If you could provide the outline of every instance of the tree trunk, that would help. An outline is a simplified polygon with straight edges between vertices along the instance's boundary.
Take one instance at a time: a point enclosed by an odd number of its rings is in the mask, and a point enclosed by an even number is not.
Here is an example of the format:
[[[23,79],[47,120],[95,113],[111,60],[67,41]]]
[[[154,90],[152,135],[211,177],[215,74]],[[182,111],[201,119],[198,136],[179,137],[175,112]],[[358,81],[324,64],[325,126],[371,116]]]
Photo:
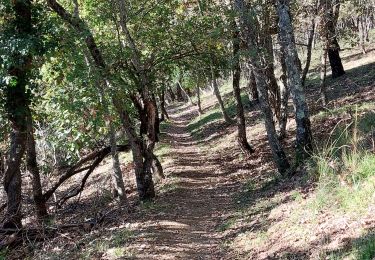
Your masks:
[[[6,219],[3,225],[4,228],[18,228],[22,227],[21,218],[22,220],[21,209],[21,186],[22,182],[21,177],[20,167],[25,150],[26,142],[27,137],[25,128],[14,123],[12,125],[11,142],[10,149],[5,172],[4,177],[4,188],[7,195],[7,206]]]
[[[197,102],[197,106],[199,115],[202,115],[203,113],[201,105],[200,91],[199,82],[199,78],[196,85]]]
[[[181,88],[183,95],[184,93],[185,99],[186,100],[188,101],[190,105],[195,105],[191,98],[191,97],[188,92],[189,91],[184,90],[186,89]]]
[[[328,102],[328,100],[326,90],[326,84],[327,62],[327,50],[325,49],[322,54],[321,59],[320,78],[320,94],[323,107],[324,106],[326,106]]]
[[[339,53],[340,49],[337,39],[335,38],[331,40],[329,45],[328,52],[328,57],[332,72],[332,78],[336,78],[341,76],[345,74],[345,73]]]
[[[278,53],[278,57],[281,67],[282,74],[279,79],[280,92],[281,102],[280,112],[279,131],[279,139],[281,140],[285,138],[286,136],[286,127],[288,120],[288,111],[289,113],[288,106],[289,98],[290,94],[290,90],[288,86],[287,73],[287,72],[284,53],[281,49]],[[278,42],[281,47],[280,40],[280,36],[278,36]]]
[[[288,103],[290,92],[285,74],[282,74],[279,81],[280,90],[281,102],[280,110],[279,131],[279,138],[283,140],[286,136],[286,127],[288,119]]]
[[[272,111],[269,104],[268,100],[267,85],[266,77],[261,70],[256,69],[254,72],[256,80],[256,83],[259,95],[259,99],[261,108],[265,122],[265,126],[267,133],[268,139],[272,152],[275,163],[280,174],[285,175],[287,174],[290,167],[288,160],[280,142],[278,138],[273,119]]]
[[[165,90],[163,89],[160,95],[160,107],[162,115],[163,116],[165,116],[165,118],[169,119],[169,116],[165,107]]]
[[[104,90],[105,86],[112,89],[111,83],[107,80],[101,82],[100,83],[98,79],[97,84],[97,89],[99,93],[100,102],[104,110],[104,119],[107,127],[109,131],[109,139],[111,151],[112,167],[112,173],[113,197],[118,199],[119,203],[127,208],[129,207],[128,199],[126,195],[125,186],[123,179],[122,172],[120,165],[118,153],[117,148],[116,135],[109,108],[110,104]],[[84,50],[85,61],[88,68],[92,68],[92,62],[88,56],[89,56]],[[77,5],[76,8],[76,16],[79,17],[79,10]],[[74,3],[77,4],[77,2]]]
[[[147,117],[147,134],[144,141],[143,137],[135,139],[138,146],[132,145],[136,150],[132,157],[139,161],[139,150],[141,150],[143,171],[141,175],[136,176],[142,183],[139,190],[141,200],[147,200],[153,198],[155,194],[154,186],[152,176],[152,166],[154,161],[154,156],[153,152],[156,142],[158,142],[159,126],[159,120],[155,97],[150,92],[150,80],[142,63],[141,57],[141,53],[138,49],[134,40],[127,26],[127,17],[126,4],[124,0],[118,0],[120,19],[120,26],[132,51],[132,62],[136,70],[137,75],[139,78],[142,99]],[[129,121],[129,125],[131,126],[130,122],[130,118],[123,121]],[[140,162],[137,162],[139,168],[141,166]],[[130,135],[134,134],[127,131]],[[124,113],[122,113],[122,114],[124,118]],[[136,136],[130,138],[136,138]]]
[[[260,105],[263,115],[269,143],[272,153],[274,161],[279,172],[283,175],[287,174],[290,168],[290,165],[285,153],[277,136],[272,113],[268,100],[267,81],[266,77],[264,73],[264,69],[267,65],[262,63],[266,60],[260,50],[257,40],[258,33],[256,30],[258,22],[248,10],[243,0],[235,0],[235,9],[239,12],[241,25],[241,31],[247,44],[247,49],[251,66],[253,69],[257,87]]]
[[[213,66],[211,66],[212,85],[214,92],[214,93],[218,101],[223,117],[226,123],[231,124],[233,123],[233,120],[230,118],[225,109],[225,107],[220,93],[217,81]]]
[[[311,61],[312,49],[313,42],[315,31],[315,17],[313,17],[313,19],[311,21],[311,27],[309,31],[308,37],[307,50],[307,54],[305,67],[304,67],[302,75],[302,83],[303,87],[305,85],[305,81],[308,73]]]
[[[4,176],[4,188],[7,195],[7,210],[4,224],[4,228],[21,228],[22,224],[21,221],[22,217],[21,212],[21,183],[22,185],[20,166],[26,149],[27,135],[27,117],[29,101],[29,93],[27,93],[26,87],[29,83],[28,76],[30,72],[32,63],[32,57],[30,53],[22,54],[22,50],[16,49],[8,55],[14,60],[13,64],[7,69],[8,74],[14,79],[15,85],[5,85],[5,108],[7,113],[7,117],[10,122],[11,131],[10,140],[11,140],[10,149],[6,165]],[[10,22],[15,30],[16,38],[21,38],[28,39],[32,34],[31,0],[23,1],[11,1],[12,7],[15,14],[14,18]]]
[[[265,5],[263,16],[264,23],[264,27],[261,34],[261,40],[264,47],[265,55],[267,62],[267,66],[265,70],[265,74],[267,78],[267,82],[269,93],[269,99],[271,107],[272,107],[273,113],[277,120],[280,121],[280,112],[281,102],[279,86],[278,86],[274,71],[274,63],[273,42],[270,27],[271,26],[270,17],[270,11],[268,5]]]
[[[112,165],[112,176],[114,188],[114,197],[118,199],[121,205],[126,206],[124,207],[129,208],[129,203],[127,197],[121,169],[120,164],[117,148],[116,136],[112,121],[111,123],[110,121],[108,125],[109,129],[109,135],[111,151]]]
[[[173,103],[176,99],[176,96],[171,87],[168,87],[167,90],[172,101]]]
[[[185,100],[184,96],[183,98],[182,89],[181,83],[180,81],[176,83],[176,95],[177,101],[182,102],[186,101]]]
[[[364,19],[365,19],[363,15],[360,15],[358,18],[358,30],[359,44],[363,54],[366,54],[366,45],[365,47],[366,39],[366,25]]]
[[[311,131],[308,107],[303,86],[301,80],[300,71],[297,66],[298,56],[294,38],[294,34],[289,11],[289,0],[277,0],[277,11],[279,19],[279,32],[281,47],[285,60],[288,81],[290,90],[291,90],[295,109],[295,118],[297,127],[296,142],[296,163],[297,165],[305,158],[309,155],[312,150],[312,135]]]
[[[338,18],[340,7],[340,0],[324,0],[326,1],[321,1],[320,5],[321,21],[321,35],[323,36],[323,40],[325,44],[324,48],[327,50],[329,62],[331,67],[332,75],[333,78],[336,78],[345,74],[345,73],[339,53],[340,47],[337,40],[336,33],[337,20]]]
[[[236,100],[237,124],[237,140],[241,150],[246,156],[250,156],[254,152],[253,148],[249,144],[247,139],[246,130],[246,123],[243,106],[241,98],[240,82],[241,72],[239,54],[240,56],[240,42],[238,29],[237,24],[233,21],[233,27],[234,31],[233,36],[233,66],[232,70],[233,76],[233,90],[234,96]]]
[[[40,174],[37,162],[35,143],[33,123],[31,111],[29,109],[28,114],[28,126],[27,149],[26,151],[27,155],[27,168],[31,175],[33,191],[33,197],[36,213],[37,219],[42,223],[48,216],[47,210],[46,203],[43,197],[43,192],[41,182]]]
[[[154,184],[152,178],[152,174],[150,170],[152,166],[152,159],[148,158],[149,165],[146,166],[144,160],[145,147],[142,140],[138,138],[135,131],[133,127],[129,116],[125,110],[121,106],[121,105],[116,103],[116,108],[120,114],[121,121],[129,139],[130,144],[132,148],[133,159],[135,167],[135,172],[137,188],[140,200],[142,201],[149,200],[155,197]]]
[[[248,98],[254,102],[252,103],[257,103],[259,102],[259,98],[257,90],[256,82],[253,70],[249,68],[248,81],[248,90],[251,96],[251,99],[250,97]]]

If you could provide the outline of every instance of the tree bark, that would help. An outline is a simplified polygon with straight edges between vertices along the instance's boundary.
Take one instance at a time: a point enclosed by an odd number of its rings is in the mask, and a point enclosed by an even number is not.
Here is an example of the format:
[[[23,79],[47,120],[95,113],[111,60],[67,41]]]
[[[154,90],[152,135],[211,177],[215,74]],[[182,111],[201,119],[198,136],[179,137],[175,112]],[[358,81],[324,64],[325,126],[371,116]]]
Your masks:
[[[265,49],[265,57],[267,61],[267,66],[265,69],[265,74],[267,78],[267,83],[269,91],[269,99],[271,107],[272,107],[273,113],[277,120],[280,121],[280,116],[281,100],[279,86],[278,86],[274,71],[274,62],[273,43],[270,26],[271,28],[270,15],[270,9],[268,3],[264,7],[263,18],[264,28],[262,29],[261,38],[262,44]]]
[[[308,156],[312,150],[312,136],[309,115],[308,107],[303,86],[301,80],[300,71],[297,66],[298,56],[294,38],[294,34],[289,11],[289,0],[277,0],[277,11],[279,19],[279,32],[281,48],[285,59],[289,87],[291,91],[295,108],[295,118],[297,127],[296,132],[296,164],[298,165],[302,160]]]
[[[155,197],[154,184],[152,178],[152,174],[150,170],[152,166],[152,159],[148,158],[148,163],[151,165],[144,165],[146,164],[143,159],[144,158],[145,148],[143,142],[137,135],[134,129],[129,116],[126,111],[122,108],[120,104],[116,102],[115,106],[120,114],[121,121],[129,139],[130,144],[132,148],[133,159],[135,166],[135,171],[137,188],[139,196],[141,201],[149,200]]]
[[[336,33],[337,20],[338,18],[340,7],[340,0],[324,0],[326,1],[321,1],[320,5],[321,21],[321,33],[323,37],[325,44],[324,48],[327,50],[329,62],[331,67],[332,73],[332,77],[336,78],[345,74],[345,73],[340,56],[339,51],[340,51],[340,47],[337,40]]]
[[[326,82],[327,64],[327,50],[325,49],[322,54],[321,59],[320,78],[320,93],[322,105],[325,106],[327,105],[328,101],[326,90]]]
[[[263,63],[266,60],[262,51],[262,46],[259,46],[257,34],[258,35],[257,29],[258,22],[248,10],[243,0],[235,0],[235,8],[239,15],[241,28],[241,32],[247,45],[250,64],[254,73],[259,99],[260,105],[263,115],[269,143],[276,166],[280,174],[286,175],[290,169],[290,165],[280,142],[278,139],[273,119],[272,111],[269,104],[267,86],[267,81],[264,70],[267,65]]]
[[[280,90],[281,102],[280,110],[279,131],[279,139],[284,139],[286,136],[286,127],[288,119],[288,102],[290,94],[290,92],[285,74],[282,74],[279,81]]]
[[[27,156],[27,168],[31,175],[33,191],[33,197],[37,218],[39,221],[43,222],[48,216],[47,208],[45,201],[43,197],[43,192],[41,182],[40,174],[37,161],[35,144],[34,133],[33,123],[31,111],[28,111],[28,127],[27,150],[26,149]]]
[[[251,96],[251,97],[248,98],[254,102],[252,103],[257,103],[259,102],[259,98],[257,90],[255,76],[254,77],[254,72],[249,67],[248,78],[248,90]]]
[[[214,93],[217,99],[224,119],[226,123],[231,124],[233,123],[233,121],[229,116],[225,109],[224,103],[221,96],[218,85],[214,69],[212,65],[211,64],[211,69],[212,85]]]
[[[311,25],[308,36],[307,49],[306,63],[304,69],[303,68],[302,78],[301,80],[304,87],[306,79],[308,73],[311,61],[312,51],[313,42],[315,31],[315,17],[313,17],[311,21]]]
[[[181,80],[177,82],[176,85],[176,95],[177,101],[181,102],[185,102],[185,98],[183,96],[182,91]]]
[[[199,78],[198,78],[196,86],[197,103],[197,106],[199,115],[202,115],[203,113],[201,105],[200,89],[199,82]]]
[[[240,82],[241,73],[240,62],[240,44],[239,33],[236,22],[233,22],[233,31],[234,29],[233,38],[233,66],[232,70],[233,76],[233,91],[236,102],[237,122],[237,140],[241,150],[246,156],[250,156],[254,151],[248,142],[247,138],[246,129],[246,123],[242,101],[241,97]]]
[[[133,135],[132,130],[128,128],[131,127],[131,123],[130,118],[127,113],[121,113],[123,124],[127,129],[129,139],[133,139],[132,144],[132,148],[134,149],[133,158],[138,161],[135,163],[135,167],[143,167],[136,170],[136,176],[139,195],[141,200],[149,200],[156,196],[152,177],[153,165],[155,162],[155,156],[153,152],[156,142],[158,142],[159,124],[158,109],[157,111],[156,101],[150,91],[150,81],[141,60],[141,55],[131,34],[127,26],[127,12],[125,2],[124,0],[118,0],[117,2],[119,7],[120,21],[120,26],[132,51],[132,61],[139,79],[142,100],[144,105],[143,107],[147,117],[147,136],[139,138]],[[143,157],[141,163],[139,156]],[[117,106],[120,107],[119,103]]]
[[[109,123],[109,135],[111,151],[112,165],[112,169],[113,171],[112,176],[114,188],[114,197],[118,199],[121,204],[127,208],[129,208],[129,204],[128,199],[126,194],[125,185],[123,180],[122,171],[120,166],[119,155],[118,156],[116,137],[115,131],[112,123],[110,121]]]
[[[172,101],[173,103],[176,99],[176,96],[171,87],[168,87],[167,90]]]
[[[83,158],[73,166],[70,167],[59,179],[54,185],[43,194],[43,198],[46,203],[60,186],[67,180],[73,176],[86,170],[93,171],[98,164],[109,154],[111,153],[111,146],[102,149],[98,151],[95,151]],[[117,152],[128,152],[130,149],[130,145],[117,145]],[[91,161],[96,161],[89,166],[88,167],[84,166],[86,164]],[[99,162],[97,163],[97,165],[95,162]]]
[[[27,93],[26,87],[28,84],[28,76],[31,70],[32,61],[32,57],[30,53],[23,54],[20,50],[16,49],[9,54],[14,61],[12,65],[7,69],[8,73],[12,78],[14,83],[5,86],[5,107],[8,119],[10,123],[11,131],[11,140],[10,149],[6,165],[4,176],[4,188],[7,195],[7,210],[4,224],[4,228],[21,228],[22,224],[21,221],[22,217],[21,212],[21,187],[22,181],[20,167],[26,148],[27,136],[27,117],[29,102],[29,97],[30,93]],[[29,38],[32,34],[32,17],[31,10],[32,4],[30,0],[23,1],[12,1],[12,6],[15,16],[10,25],[15,29],[16,38]]]
[[[160,97],[160,107],[163,118],[164,117],[168,119],[169,119],[169,116],[166,109],[165,104],[165,92],[164,88],[161,92]]]

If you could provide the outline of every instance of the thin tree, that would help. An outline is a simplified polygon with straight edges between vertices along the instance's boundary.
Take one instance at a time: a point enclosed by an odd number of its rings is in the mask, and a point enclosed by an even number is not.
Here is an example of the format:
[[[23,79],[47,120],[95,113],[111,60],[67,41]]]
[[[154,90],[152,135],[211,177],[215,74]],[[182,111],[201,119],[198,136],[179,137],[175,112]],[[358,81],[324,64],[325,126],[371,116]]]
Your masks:
[[[260,105],[263,115],[269,143],[273,156],[274,161],[279,172],[283,175],[287,174],[290,168],[290,165],[282,146],[278,139],[273,118],[272,111],[269,104],[267,85],[267,78],[264,72],[267,65],[264,61],[266,60],[262,51],[264,49],[259,44],[258,39],[259,31],[258,33],[259,24],[253,12],[251,12],[245,4],[243,0],[235,0],[235,10],[238,12],[239,16],[241,32],[245,41],[250,65],[254,73],[259,99]]]
[[[289,0],[277,0],[277,10],[279,21],[279,29],[280,43],[285,60],[287,75],[287,79],[292,95],[295,108],[295,118],[297,127],[296,132],[296,163],[298,164],[307,156],[308,156],[312,149],[312,136],[309,116],[309,112],[304,90],[301,80],[301,73],[297,66],[298,60],[298,56],[294,36],[293,28],[290,15],[289,4]]]
[[[239,31],[236,23],[233,21],[233,38],[232,42],[233,48],[233,66],[232,70],[233,76],[233,91],[236,102],[237,122],[237,140],[241,150],[245,155],[249,156],[255,151],[250,145],[247,139],[246,128],[246,123],[243,106],[241,98],[240,81],[241,74],[240,61],[240,44]]]

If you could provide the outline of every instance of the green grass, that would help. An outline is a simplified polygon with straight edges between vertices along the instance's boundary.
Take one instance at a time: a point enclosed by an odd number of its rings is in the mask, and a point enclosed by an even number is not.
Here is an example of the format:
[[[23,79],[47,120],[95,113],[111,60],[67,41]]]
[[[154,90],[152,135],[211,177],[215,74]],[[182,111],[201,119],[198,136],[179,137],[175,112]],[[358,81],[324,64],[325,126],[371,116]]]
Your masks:
[[[375,109],[375,104],[373,103],[362,103],[364,104],[356,105],[350,104],[342,106],[332,109],[325,110],[320,112],[314,116],[314,119],[325,119],[330,116],[334,116],[334,117],[345,114],[352,113],[357,109],[357,113],[367,112],[373,109]],[[374,121],[370,122],[374,127]],[[375,117],[371,116],[372,117],[368,119],[372,119]],[[361,122],[358,124],[362,124],[365,122]],[[368,115],[367,115],[367,116],[371,117]]]
[[[225,221],[225,222],[218,226],[217,231],[222,232],[223,232],[229,229],[234,225],[235,225],[235,224],[237,220],[236,218],[229,218],[229,219]]]
[[[163,193],[167,193],[177,190],[179,187],[178,183],[176,183],[178,182],[174,180],[170,181],[172,182],[166,183],[160,188],[160,191]],[[171,179],[170,177],[169,180]]]
[[[201,116],[194,119],[188,124],[188,129],[190,133],[194,136],[199,137],[201,137],[201,133],[204,128],[209,124],[223,120],[223,117],[220,109],[218,104],[215,105],[215,106]],[[230,117],[234,118],[236,115],[236,104],[235,100],[233,96],[231,96],[223,103],[225,103],[225,107],[226,111]],[[245,105],[250,103],[248,96],[245,92],[244,94],[241,95],[242,103]],[[225,88],[228,85],[224,85]]]
[[[4,260],[7,259],[7,251],[8,250],[4,249],[0,251],[0,260]]]
[[[158,143],[156,146],[155,151],[155,155],[161,159],[165,156],[169,154],[171,148],[170,144],[166,143]]]
[[[212,123],[222,119],[222,115],[218,107],[215,109],[211,110],[203,115],[194,119],[193,121],[188,124],[188,129],[191,134],[196,135],[201,131],[203,127],[210,123]]]
[[[353,241],[349,247],[345,249],[341,249],[336,251],[337,252],[330,253],[322,259],[337,260],[341,259],[360,260],[370,260],[374,259],[375,255],[375,234],[368,234],[354,241]]]
[[[83,248],[81,247],[77,248],[80,250],[80,259],[92,259],[96,257],[110,252],[110,254],[116,257],[122,257],[130,254],[126,249],[127,244],[134,236],[134,232],[130,230],[126,229],[117,229],[112,232],[110,237],[100,237],[96,239],[93,239],[87,243],[85,241],[83,244]]]
[[[335,138],[330,139],[324,147],[317,149],[317,153],[313,156],[310,165],[309,173],[317,182],[317,190],[314,198],[310,202],[310,206],[317,211],[324,209],[324,208],[332,210],[334,209],[349,213],[364,214],[367,210],[369,205],[373,203],[373,199],[375,188],[375,155],[361,146],[361,142],[374,128],[375,122],[373,113],[368,113],[359,118],[357,117],[358,111],[353,121],[344,127],[337,127],[332,136]]]

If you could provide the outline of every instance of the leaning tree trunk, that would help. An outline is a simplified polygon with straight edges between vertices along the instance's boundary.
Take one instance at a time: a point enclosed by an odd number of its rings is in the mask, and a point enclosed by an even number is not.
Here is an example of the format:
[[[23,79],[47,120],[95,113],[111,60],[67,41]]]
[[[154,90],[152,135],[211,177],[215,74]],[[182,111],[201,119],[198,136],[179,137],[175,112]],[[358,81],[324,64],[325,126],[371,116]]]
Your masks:
[[[176,83],[176,95],[177,101],[182,102],[186,101],[185,100],[183,96],[181,83],[181,79],[180,81]]]
[[[218,85],[216,77],[213,66],[211,66],[212,85],[214,93],[218,101],[223,117],[226,123],[231,124],[233,123],[233,121],[229,116],[225,109],[224,103],[221,96]]]
[[[294,34],[289,11],[289,0],[277,0],[277,10],[279,21],[279,32],[281,49],[285,58],[285,61],[289,86],[292,93],[295,110],[295,118],[297,127],[296,132],[296,164],[298,165],[304,158],[308,156],[312,149],[312,136],[309,115],[308,106],[306,101],[305,92],[301,82],[300,71],[297,66],[298,56],[294,38]]]
[[[48,217],[46,203],[43,196],[43,192],[41,182],[40,174],[37,161],[36,152],[36,148],[34,136],[33,120],[32,119],[31,111],[29,109],[28,116],[28,126],[27,149],[26,151],[27,155],[27,169],[31,174],[33,193],[33,198],[36,211],[37,219],[42,222]]]
[[[5,108],[7,113],[7,117],[10,122],[11,132],[10,138],[11,140],[10,149],[4,175],[4,188],[7,195],[7,210],[4,224],[4,228],[20,228],[22,225],[21,221],[22,217],[21,212],[21,185],[22,181],[20,167],[26,149],[27,135],[27,117],[29,101],[28,94],[25,87],[29,84],[28,77],[32,63],[32,57],[29,53],[23,54],[17,47],[13,52],[9,54],[11,58],[15,59],[13,63],[7,70],[9,75],[14,79],[15,85],[5,85]],[[32,27],[31,0],[23,1],[12,1],[12,8],[15,14],[14,18],[10,25],[15,29],[16,38],[28,39],[32,34]]]
[[[232,68],[233,76],[233,91],[236,102],[237,122],[237,140],[241,150],[245,155],[250,156],[254,151],[248,142],[246,132],[246,123],[243,106],[241,98],[240,82],[241,72],[239,54],[240,56],[240,42],[238,29],[237,24],[233,21],[233,27],[234,31],[233,38],[233,70]]]
[[[267,80],[264,69],[267,65],[262,63],[265,59],[262,54],[258,44],[257,38],[258,33],[256,30],[258,22],[248,10],[243,0],[235,0],[235,7],[240,16],[241,31],[247,44],[247,49],[250,63],[254,73],[258,92],[260,105],[263,115],[268,139],[271,149],[274,161],[279,172],[283,175],[287,174],[290,168],[290,165],[280,142],[278,139],[273,119],[272,111],[270,107],[268,99]]]
[[[171,87],[169,86],[167,89],[167,90],[172,102],[174,102],[176,100],[176,96]]]
[[[274,160],[279,172],[283,175],[287,174],[290,167],[288,160],[281,144],[278,138],[273,119],[272,109],[270,107],[268,99],[267,86],[266,76],[263,74],[262,69],[255,69],[254,72],[256,80],[257,87],[259,95],[259,99],[261,108],[265,122],[265,126],[267,133],[268,139],[272,152]]]

